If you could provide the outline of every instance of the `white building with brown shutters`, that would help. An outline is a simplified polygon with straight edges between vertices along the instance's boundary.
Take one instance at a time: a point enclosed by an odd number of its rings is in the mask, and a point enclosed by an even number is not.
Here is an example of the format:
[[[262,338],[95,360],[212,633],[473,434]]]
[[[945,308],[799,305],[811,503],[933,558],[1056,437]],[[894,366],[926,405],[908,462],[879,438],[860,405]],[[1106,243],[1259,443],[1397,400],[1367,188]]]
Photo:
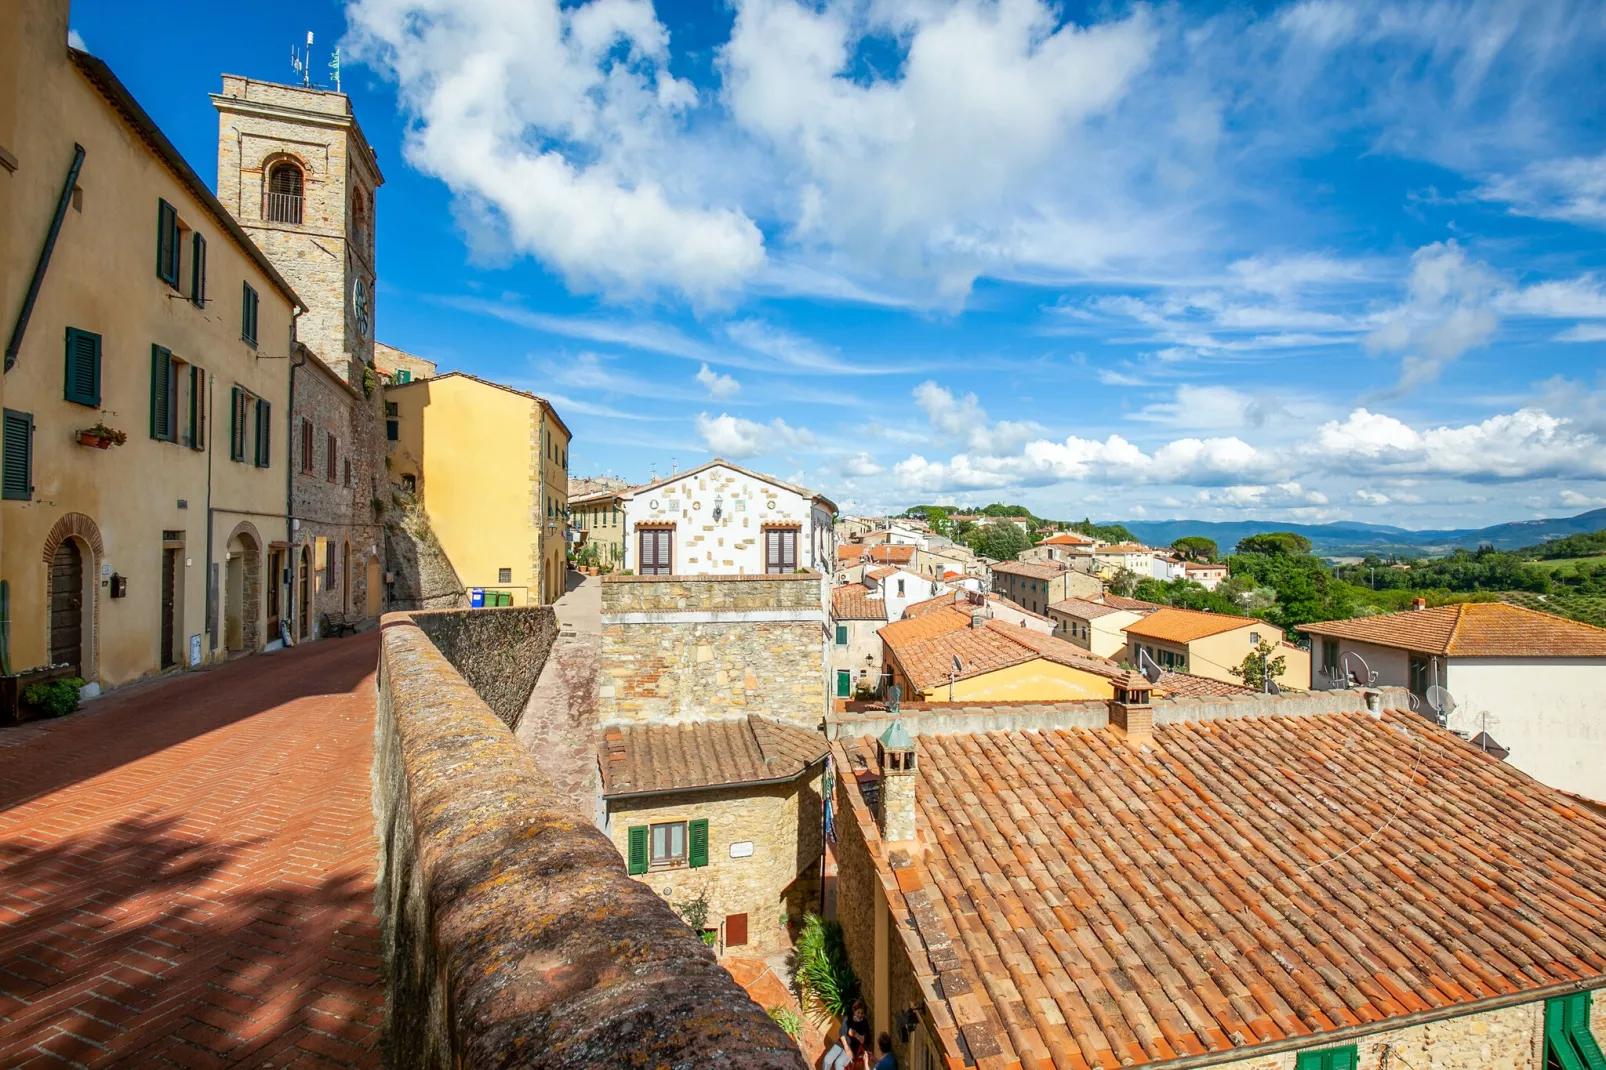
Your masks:
[[[639,575],[743,575],[793,573],[809,568],[830,578],[837,568],[833,520],[835,505],[821,494],[717,459],[621,494],[625,516],[623,568]]]

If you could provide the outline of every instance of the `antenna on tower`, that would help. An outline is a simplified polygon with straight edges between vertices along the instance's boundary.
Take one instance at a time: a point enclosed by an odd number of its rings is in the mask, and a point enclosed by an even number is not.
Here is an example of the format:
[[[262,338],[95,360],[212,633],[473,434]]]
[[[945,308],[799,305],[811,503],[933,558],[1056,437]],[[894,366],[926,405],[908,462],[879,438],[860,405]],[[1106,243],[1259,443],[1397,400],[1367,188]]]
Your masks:
[[[291,64],[294,74],[300,78],[304,87],[311,88],[310,59],[310,52],[314,39],[314,33],[309,30],[306,36],[306,44],[304,50],[298,53],[297,48],[292,45]]]

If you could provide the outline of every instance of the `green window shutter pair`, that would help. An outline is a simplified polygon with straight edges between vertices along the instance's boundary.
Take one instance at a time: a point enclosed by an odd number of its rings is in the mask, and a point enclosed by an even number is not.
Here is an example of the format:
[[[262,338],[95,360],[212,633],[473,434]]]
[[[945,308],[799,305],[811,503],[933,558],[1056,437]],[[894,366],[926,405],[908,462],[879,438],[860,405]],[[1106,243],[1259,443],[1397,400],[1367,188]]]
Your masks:
[[[192,234],[192,271],[190,300],[198,306],[204,306],[206,302],[206,241],[199,232]]]
[[[231,417],[230,454],[231,460],[243,462],[246,458],[245,450],[246,434],[247,394],[241,387],[232,387],[231,392]]]
[[[1564,1070],[1606,1070],[1606,1059],[1591,1031],[1590,1024],[1591,992],[1585,991],[1547,1001],[1545,1008],[1545,1028],[1546,1066],[1558,1065]]]
[[[847,625],[838,624],[836,628],[836,644],[840,646],[844,646],[848,644],[848,629]]]
[[[102,339],[100,335],[70,327],[66,329],[64,397],[69,402],[98,408],[100,404]]]
[[[255,463],[257,467],[268,468],[271,463],[271,405],[267,400],[257,399],[256,408]]]
[[[175,441],[176,435],[174,404],[175,386],[175,370],[171,351],[161,346],[152,344],[152,364],[150,410],[150,434],[153,439],[165,441]]]
[[[1351,1045],[1346,1047],[1319,1051],[1309,1051],[1299,1053],[1296,1064],[1296,1070],[1358,1070],[1358,1046]]]
[[[164,200],[159,200],[158,240],[157,245],[157,276],[169,285],[176,288],[179,284],[180,238],[176,209]]]
[[[628,829],[627,872],[631,875],[645,874],[649,867],[649,826],[635,826]]]
[[[259,295],[249,283],[242,283],[243,287],[242,312],[242,339],[254,347],[257,343],[258,331]]]
[[[688,822],[688,867],[695,868],[707,866],[709,861],[709,823],[707,819],[698,819]]]
[[[28,413],[5,409],[3,413],[3,426],[0,430],[0,483],[0,500],[30,500],[33,491],[32,473],[33,417]]]

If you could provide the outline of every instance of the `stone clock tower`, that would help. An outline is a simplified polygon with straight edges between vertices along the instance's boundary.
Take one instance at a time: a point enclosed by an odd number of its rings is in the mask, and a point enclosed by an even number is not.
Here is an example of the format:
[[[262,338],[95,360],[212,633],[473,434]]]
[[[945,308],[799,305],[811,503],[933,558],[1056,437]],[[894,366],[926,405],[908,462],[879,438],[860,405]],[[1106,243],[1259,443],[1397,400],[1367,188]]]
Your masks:
[[[217,195],[309,307],[298,322],[298,338],[355,387],[363,387],[364,372],[373,366],[375,192],[384,179],[344,93],[264,82],[225,74],[221,93],[210,96],[220,115]],[[273,340],[276,351],[288,343]]]

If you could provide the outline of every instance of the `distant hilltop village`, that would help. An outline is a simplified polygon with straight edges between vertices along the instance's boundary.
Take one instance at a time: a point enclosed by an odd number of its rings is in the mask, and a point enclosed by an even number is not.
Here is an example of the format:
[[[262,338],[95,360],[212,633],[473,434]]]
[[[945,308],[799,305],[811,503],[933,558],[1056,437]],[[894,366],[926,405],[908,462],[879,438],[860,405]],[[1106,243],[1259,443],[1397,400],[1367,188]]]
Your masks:
[[[0,1063],[8,1065],[272,1065],[593,1067],[1364,1070],[1603,1070],[1606,956],[1606,629],[1576,618],[1606,576],[1591,562],[1480,549],[1442,559],[1323,561],[1299,532],[1250,532],[1225,549],[1198,533],[1155,548],[1122,527],[1048,522],[1008,507],[849,517],[823,492],[715,457],[643,483],[571,474],[576,435],[551,399],[376,341],[384,172],[348,97],[337,90],[220,75],[216,182],[203,180],[105,61],[70,45],[64,0],[23,0],[0,9],[0,205],[7,243],[0,284],[8,328],[0,435],[0,910]]]

